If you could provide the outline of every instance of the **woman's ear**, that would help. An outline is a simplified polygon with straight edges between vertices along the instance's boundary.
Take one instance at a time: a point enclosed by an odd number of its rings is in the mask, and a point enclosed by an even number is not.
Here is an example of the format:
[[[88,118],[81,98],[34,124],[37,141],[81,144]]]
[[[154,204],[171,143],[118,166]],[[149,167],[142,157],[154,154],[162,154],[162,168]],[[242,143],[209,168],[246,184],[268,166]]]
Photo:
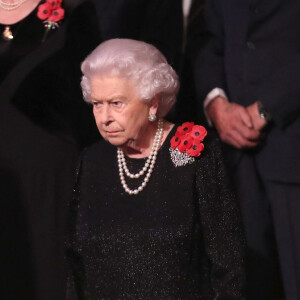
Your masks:
[[[151,102],[149,110],[149,114],[152,114],[157,115],[158,108],[159,106],[160,98],[160,94],[157,94],[151,101]]]

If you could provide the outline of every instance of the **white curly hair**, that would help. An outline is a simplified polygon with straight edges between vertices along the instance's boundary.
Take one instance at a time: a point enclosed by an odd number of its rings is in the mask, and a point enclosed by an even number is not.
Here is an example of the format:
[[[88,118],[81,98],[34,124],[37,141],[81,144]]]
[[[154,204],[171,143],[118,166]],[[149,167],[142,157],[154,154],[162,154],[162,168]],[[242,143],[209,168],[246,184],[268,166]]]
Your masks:
[[[86,102],[91,102],[91,80],[95,77],[118,77],[123,78],[132,82],[141,100],[150,102],[158,94],[160,99],[157,115],[161,117],[165,116],[171,108],[175,102],[179,86],[178,76],[174,70],[168,63],[166,59],[160,51],[152,45],[141,41],[126,39],[111,39],[100,44],[83,62],[81,68],[83,74],[81,84],[84,98]]]

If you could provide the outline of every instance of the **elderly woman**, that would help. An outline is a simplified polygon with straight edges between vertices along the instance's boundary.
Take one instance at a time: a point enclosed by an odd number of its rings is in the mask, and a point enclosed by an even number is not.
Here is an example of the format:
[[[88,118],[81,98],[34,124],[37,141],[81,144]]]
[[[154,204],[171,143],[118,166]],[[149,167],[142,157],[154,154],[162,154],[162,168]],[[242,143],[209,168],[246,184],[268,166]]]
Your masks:
[[[179,84],[177,76],[164,57],[156,48],[143,42],[125,39],[114,39],[103,43],[94,50],[82,64],[83,77],[82,82],[83,93],[86,101],[92,103],[95,119],[103,140],[87,149],[83,154],[78,168],[74,200],[71,206],[71,216],[68,253],[72,268],[72,275],[69,282],[68,299],[242,299],[244,279],[243,258],[243,238],[236,201],[228,185],[217,140],[203,141],[206,134],[204,127],[187,122],[178,127],[162,119],[174,103]]]

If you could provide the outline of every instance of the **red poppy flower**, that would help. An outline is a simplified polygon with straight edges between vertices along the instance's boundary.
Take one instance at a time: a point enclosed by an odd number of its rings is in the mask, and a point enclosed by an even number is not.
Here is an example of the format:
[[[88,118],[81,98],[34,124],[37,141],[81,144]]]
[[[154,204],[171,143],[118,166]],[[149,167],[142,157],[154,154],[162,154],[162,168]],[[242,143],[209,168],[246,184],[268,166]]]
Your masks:
[[[181,141],[177,148],[181,152],[183,152],[188,149],[193,145],[193,141],[192,137],[188,136],[183,136],[182,138],[181,136]]]
[[[52,10],[52,9],[50,4],[46,2],[46,3],[39,5],[37,15],[39,19],[44,20],[48,19],[51,14]]]
[[[194,122],[186,122],[184,123],[180,126],[177,128],[177,132],[181,135],[184,135],[190,132],[192,129],[194,125]]]
[[[188,134],[194,138],[192,139],[195,139],[201,142],[201,140],[202,142],[207,134],[207,131],[206,130],[203,126],[199,125],[194,125],[190,133]]]
[[[60,7],[52,11],[52,13],[50,17],[49,16],[49,21],[56,22],[57,22],[63,19],[64,17],[64,13],[65,13],[64,9],[63,9]]]
[[[181,140],[181,138],[177,132],[176,132],[175,136],[173,136],[170,142],[171,144],[171,148],[174,149],[180,144]]]
[[[61,6],[62,0],[47,0],[47,4],[48,2],[51,6],[52,10],[59,8]]]
[[[186,153],[191,156],[197,157],[200,156],[201,152],[204,150],[204,144],[202,143],[198,143],[196,140],[194,144],[193,142],[193,144],[190,148],[186,150]]]

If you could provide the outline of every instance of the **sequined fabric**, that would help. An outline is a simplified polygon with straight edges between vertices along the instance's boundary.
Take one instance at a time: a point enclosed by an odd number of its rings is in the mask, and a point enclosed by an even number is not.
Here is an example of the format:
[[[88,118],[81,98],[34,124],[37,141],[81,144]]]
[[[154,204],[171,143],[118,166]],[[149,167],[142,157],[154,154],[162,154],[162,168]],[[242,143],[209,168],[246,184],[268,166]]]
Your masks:
[[[68,243],[68,257],[71,267],[67,295],[68,299],[223,299],[242,299],[243,294],[242,290],[244,282],[243,253],[244,245],[239,214],[234,196],[228,186],[222,161],[220,159],[220,151],[215,141],[208,142],[202,155],[192,164],[176,168],[170,159],[169,146],[170,139],[175,132],[175,127],[158,153],[156,164],[149,183],[139,195],[128,195],[124,191],[119,178],[117,162],[117,149],[105,142],[101,142],[85,151],[78,169],[75,196],[70,208],[71,212]],[[129,170],[133,172],[140,170],[145,163],[145,159],[132,159],[126,158]],[[127,180],[130,189],[140,184],[138,179]]]

